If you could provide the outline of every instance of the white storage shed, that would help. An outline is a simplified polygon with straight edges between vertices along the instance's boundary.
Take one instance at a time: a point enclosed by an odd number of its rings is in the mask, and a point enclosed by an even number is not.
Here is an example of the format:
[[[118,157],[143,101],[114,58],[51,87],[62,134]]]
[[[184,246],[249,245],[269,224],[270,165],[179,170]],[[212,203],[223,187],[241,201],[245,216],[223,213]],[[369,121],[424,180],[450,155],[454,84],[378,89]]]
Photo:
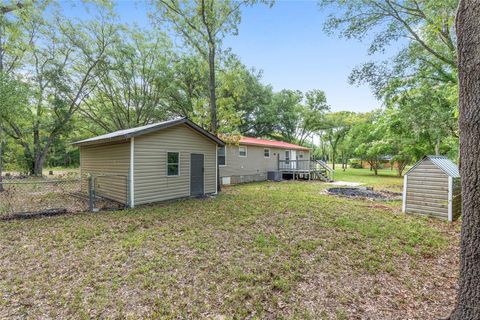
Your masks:
[[[461,214],[461,194],[460,175],[457,165],[447,158],[442,156],[426,156],[414,165],[404,176],[403,205],[402,209],[404,213],[413,213],[431,216],[444,219],[451,221],[456,220]]]

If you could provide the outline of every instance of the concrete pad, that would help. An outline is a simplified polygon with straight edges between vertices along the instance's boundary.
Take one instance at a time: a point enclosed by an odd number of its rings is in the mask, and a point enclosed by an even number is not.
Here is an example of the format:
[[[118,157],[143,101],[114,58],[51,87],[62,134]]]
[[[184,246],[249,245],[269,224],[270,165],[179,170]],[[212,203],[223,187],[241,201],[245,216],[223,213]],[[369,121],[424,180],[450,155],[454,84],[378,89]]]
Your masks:
[[[330,183],[331,185],[346,186],[354,187],[362,185],[362,183],[356,182],[337,181]]]

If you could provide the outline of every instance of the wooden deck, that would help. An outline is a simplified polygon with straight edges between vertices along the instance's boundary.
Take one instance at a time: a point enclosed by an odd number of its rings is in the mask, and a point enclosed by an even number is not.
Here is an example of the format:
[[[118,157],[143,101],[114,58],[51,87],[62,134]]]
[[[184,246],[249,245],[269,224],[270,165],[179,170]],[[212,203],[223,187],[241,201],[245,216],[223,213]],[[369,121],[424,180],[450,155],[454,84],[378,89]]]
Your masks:
[[[334,182],[334,170],[329,167],[326,163],[320,160],[283,160],[278,157],[278,171],[284,174],[291,174],[293,179],[298,179],[319,180],[329,182]]]

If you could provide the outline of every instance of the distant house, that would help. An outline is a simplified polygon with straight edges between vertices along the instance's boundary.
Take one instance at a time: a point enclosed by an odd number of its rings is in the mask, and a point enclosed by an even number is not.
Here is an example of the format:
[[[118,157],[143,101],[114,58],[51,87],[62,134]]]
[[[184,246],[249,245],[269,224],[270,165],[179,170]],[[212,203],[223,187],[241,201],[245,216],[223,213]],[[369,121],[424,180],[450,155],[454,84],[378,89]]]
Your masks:
[[[458,168],[452,161],[445,157],[441,156],[426,156],[414,165],[404,176],[403,212],[408,213],[414,213],[446,219],[450,221],[456,220],[461,214],[461,193],[460,176]]]
[[[122,130],[73,143],[80,147],[80,169],[82,175],[89,174],[96,177],[96,194],[132,206],[178,198],[217,193],[217,148],[225,146],[223,141],[186,118],[181,118],[130,129]]]
[[[311,153],[309,148],[298,145],[280,141],[276,141],[249,137],[241,137],[239,141],[235,143],[231,143],[219,149],[219,171],[221,179],[221,183],[225,185],[257,181],[262,181],[267,180],[268,172],[276,172],[289,175],[295,178],[301,178],[314,179],[319,178],[320,172],[324,172],[324,169],[316,168],[321,165],[315,161],[311,161]]]

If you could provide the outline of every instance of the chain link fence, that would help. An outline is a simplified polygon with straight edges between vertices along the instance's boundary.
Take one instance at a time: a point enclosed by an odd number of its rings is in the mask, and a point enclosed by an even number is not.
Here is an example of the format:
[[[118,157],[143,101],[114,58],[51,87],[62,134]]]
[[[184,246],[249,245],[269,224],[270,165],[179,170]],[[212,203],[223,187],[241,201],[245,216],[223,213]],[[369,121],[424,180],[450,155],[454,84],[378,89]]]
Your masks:
[[[112,210],[124,209],[128,203],[128,181],[126,176],[92,175],[79,175],[75,173],[61,176],[35,177],[16,175],[3,176],[1,184],[4,190],[0,192],[0,220],[18,219],[89,211]]]

